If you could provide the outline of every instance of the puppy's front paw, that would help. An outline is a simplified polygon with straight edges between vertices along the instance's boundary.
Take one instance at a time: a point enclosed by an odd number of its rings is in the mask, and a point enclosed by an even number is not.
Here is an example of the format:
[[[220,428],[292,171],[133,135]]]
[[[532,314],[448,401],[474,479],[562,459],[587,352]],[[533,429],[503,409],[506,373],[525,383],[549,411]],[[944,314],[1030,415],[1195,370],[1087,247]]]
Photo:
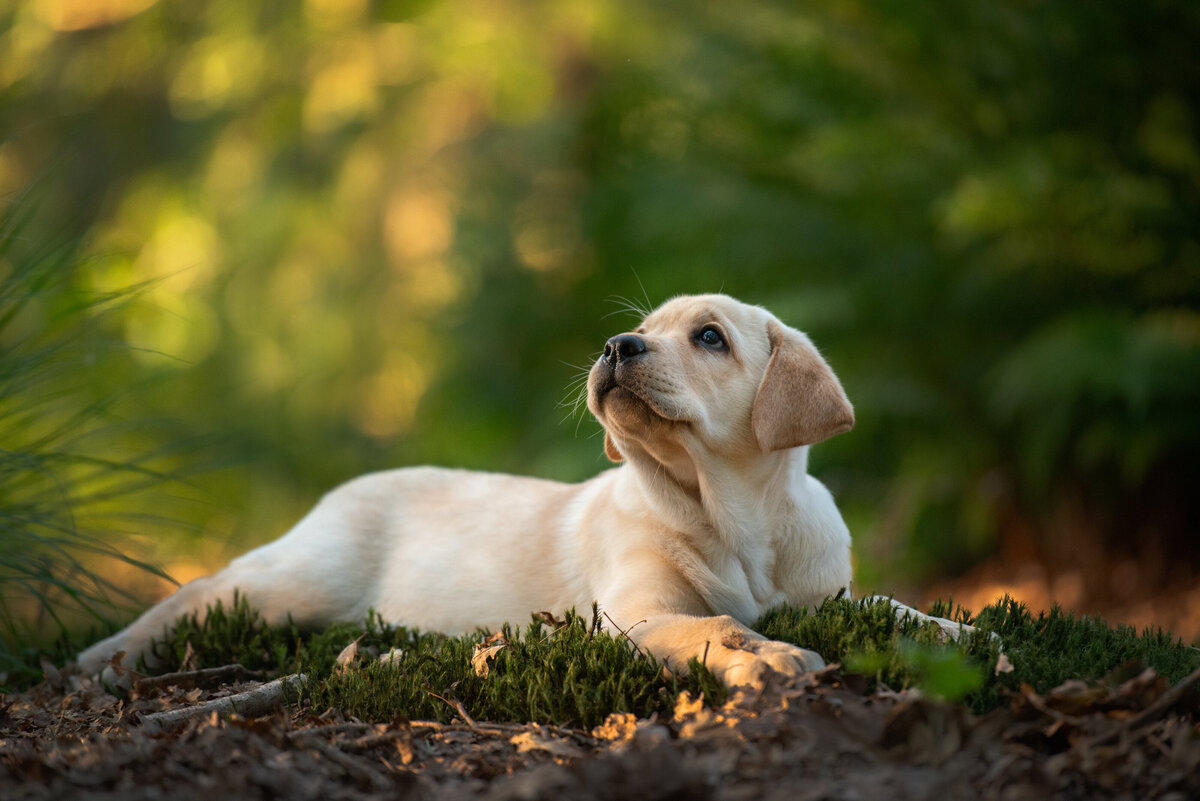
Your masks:
[[[758,657],[774,670],[787,675],[796,675],[822,669],[826,666],[825,661],[817,652],[799,647],[788,643],[768,640],[759,645]]]
[[[762,687],[768,671],[773,671],[790,677],[825,668],[825,661],[816,652],[783,642],[768,640],[747,641],[738,637],[737,641],[723,643],[733,651],[721,678],[727,687],[744,686]]]

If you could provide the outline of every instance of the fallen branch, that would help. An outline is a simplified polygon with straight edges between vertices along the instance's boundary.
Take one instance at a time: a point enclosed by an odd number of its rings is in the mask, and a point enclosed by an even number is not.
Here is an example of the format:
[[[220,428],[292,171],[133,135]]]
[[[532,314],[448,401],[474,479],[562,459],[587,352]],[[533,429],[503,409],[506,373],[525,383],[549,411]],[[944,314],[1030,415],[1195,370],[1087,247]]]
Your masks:
[[[306,679],[305,674],[291,674],[242,693],[214,699],[197,705],[142,716],[142,726],[160,729],[169,729],[191,720],[206,717],[214,713],[219,715],[234,713],[247,717],[256,717],[268,713],[284,702],[286,691],[299,687]]]
[[[1125,721],[1123,725],[1104,734],[1096,736],[1086,741],[1087,746],[1103,745],[1128,735],[1150,721],[1155,721],[1177,703],[1194,687],[1200,682],[1200,668],[1197,668],[1162,695],[1159,699],[1141,712]]]

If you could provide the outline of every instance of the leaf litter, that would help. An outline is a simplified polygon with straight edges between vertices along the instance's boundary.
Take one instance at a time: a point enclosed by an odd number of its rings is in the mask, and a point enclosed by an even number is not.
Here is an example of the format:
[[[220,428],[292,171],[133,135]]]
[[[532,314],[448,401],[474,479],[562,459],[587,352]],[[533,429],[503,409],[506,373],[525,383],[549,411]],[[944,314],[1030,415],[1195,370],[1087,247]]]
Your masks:
[[[0,791],[6,799],[260,798],[274,796],[302,799],[448,799],[887,798],[977,797],[983,799],[1065,796],[1097,798],[1182,799],[1200,797],[1200,670],[1172,686],[1152,670],[1128,666],[1096,684],[1072,680],[1042,694],[1025,685],[1010,696],[1008,706],[980,717],[916,690],[865,692],[866,682],[835,665],[796,679],[771,674],[761,690],[736,692],[718,708],[684,692],[668,719],[614,713],[591,731],[549,725],[395,719],[385,723],[365,723],[334,710],[298,709],[286,691],[267,709],[245,717],[218,702],[261,692],[272,683],[237,665],[137,679],[127,692],[63,670],[47,670],[45,682],[23,693],[0,697]],[[158,714],[182,712],[170,727],[149,725]]]

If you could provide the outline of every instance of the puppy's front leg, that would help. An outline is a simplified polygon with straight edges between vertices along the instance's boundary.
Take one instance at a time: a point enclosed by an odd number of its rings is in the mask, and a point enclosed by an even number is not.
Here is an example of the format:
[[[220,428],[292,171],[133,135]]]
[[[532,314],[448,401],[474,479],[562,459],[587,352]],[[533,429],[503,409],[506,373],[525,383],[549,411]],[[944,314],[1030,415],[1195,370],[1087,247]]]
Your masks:
[[[696,657],[727,686],[761,686],[768,669],[791,676],[825,667],[825,662],[818,653],[789,644],[767,639],[729,616],[700,617],[681,614],[664,613],[647,616],[643,622],[637,622],[625,632],[639,648],[666,662],[671,669],[685,673],[690,659]]]

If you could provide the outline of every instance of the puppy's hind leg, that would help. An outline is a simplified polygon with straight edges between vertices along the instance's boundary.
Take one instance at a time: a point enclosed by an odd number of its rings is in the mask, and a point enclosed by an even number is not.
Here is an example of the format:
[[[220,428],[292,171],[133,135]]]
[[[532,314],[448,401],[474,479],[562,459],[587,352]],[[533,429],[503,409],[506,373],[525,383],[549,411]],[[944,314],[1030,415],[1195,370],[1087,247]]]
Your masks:
[[[229,585],[225,570],[215,575],[196,579],[181,587],[172,595],[150,608],[124,629],[82,651],[77,658],[78,667],[87,674],[98,674],[117,652],[125,652],[123,664],[133,667],[139,656],[144,657],[147,666],[156,667],[159,661],[149,648],[153,639],[161,639],[168,635],[171,627],[183,615],[197,613],[202,619],[208,608],[219,600],[226,605],[232,604],[234,586]]]
[[[237,590],[268,624],[279,624],[291,617],[300,625],[322,625],[338,620],[360,621],[376,598],[377,583],[387,557],[388,539],[378,535],[388,507],[379,497],[389,486],[382,481],[361,479],[329,494],[285,536],[243,555],[212,576],[192,581],[144,613],[127,628],[81,652],[76,661],[85,672],[98,673],[117,651],[125,651],[124,663],[132,666],[141,655],[152,668],[155,664],[149,647],[153,639],[162,638],[181,616],[194,613],[203,618],[208,608],[219,601],[229,608]]]

